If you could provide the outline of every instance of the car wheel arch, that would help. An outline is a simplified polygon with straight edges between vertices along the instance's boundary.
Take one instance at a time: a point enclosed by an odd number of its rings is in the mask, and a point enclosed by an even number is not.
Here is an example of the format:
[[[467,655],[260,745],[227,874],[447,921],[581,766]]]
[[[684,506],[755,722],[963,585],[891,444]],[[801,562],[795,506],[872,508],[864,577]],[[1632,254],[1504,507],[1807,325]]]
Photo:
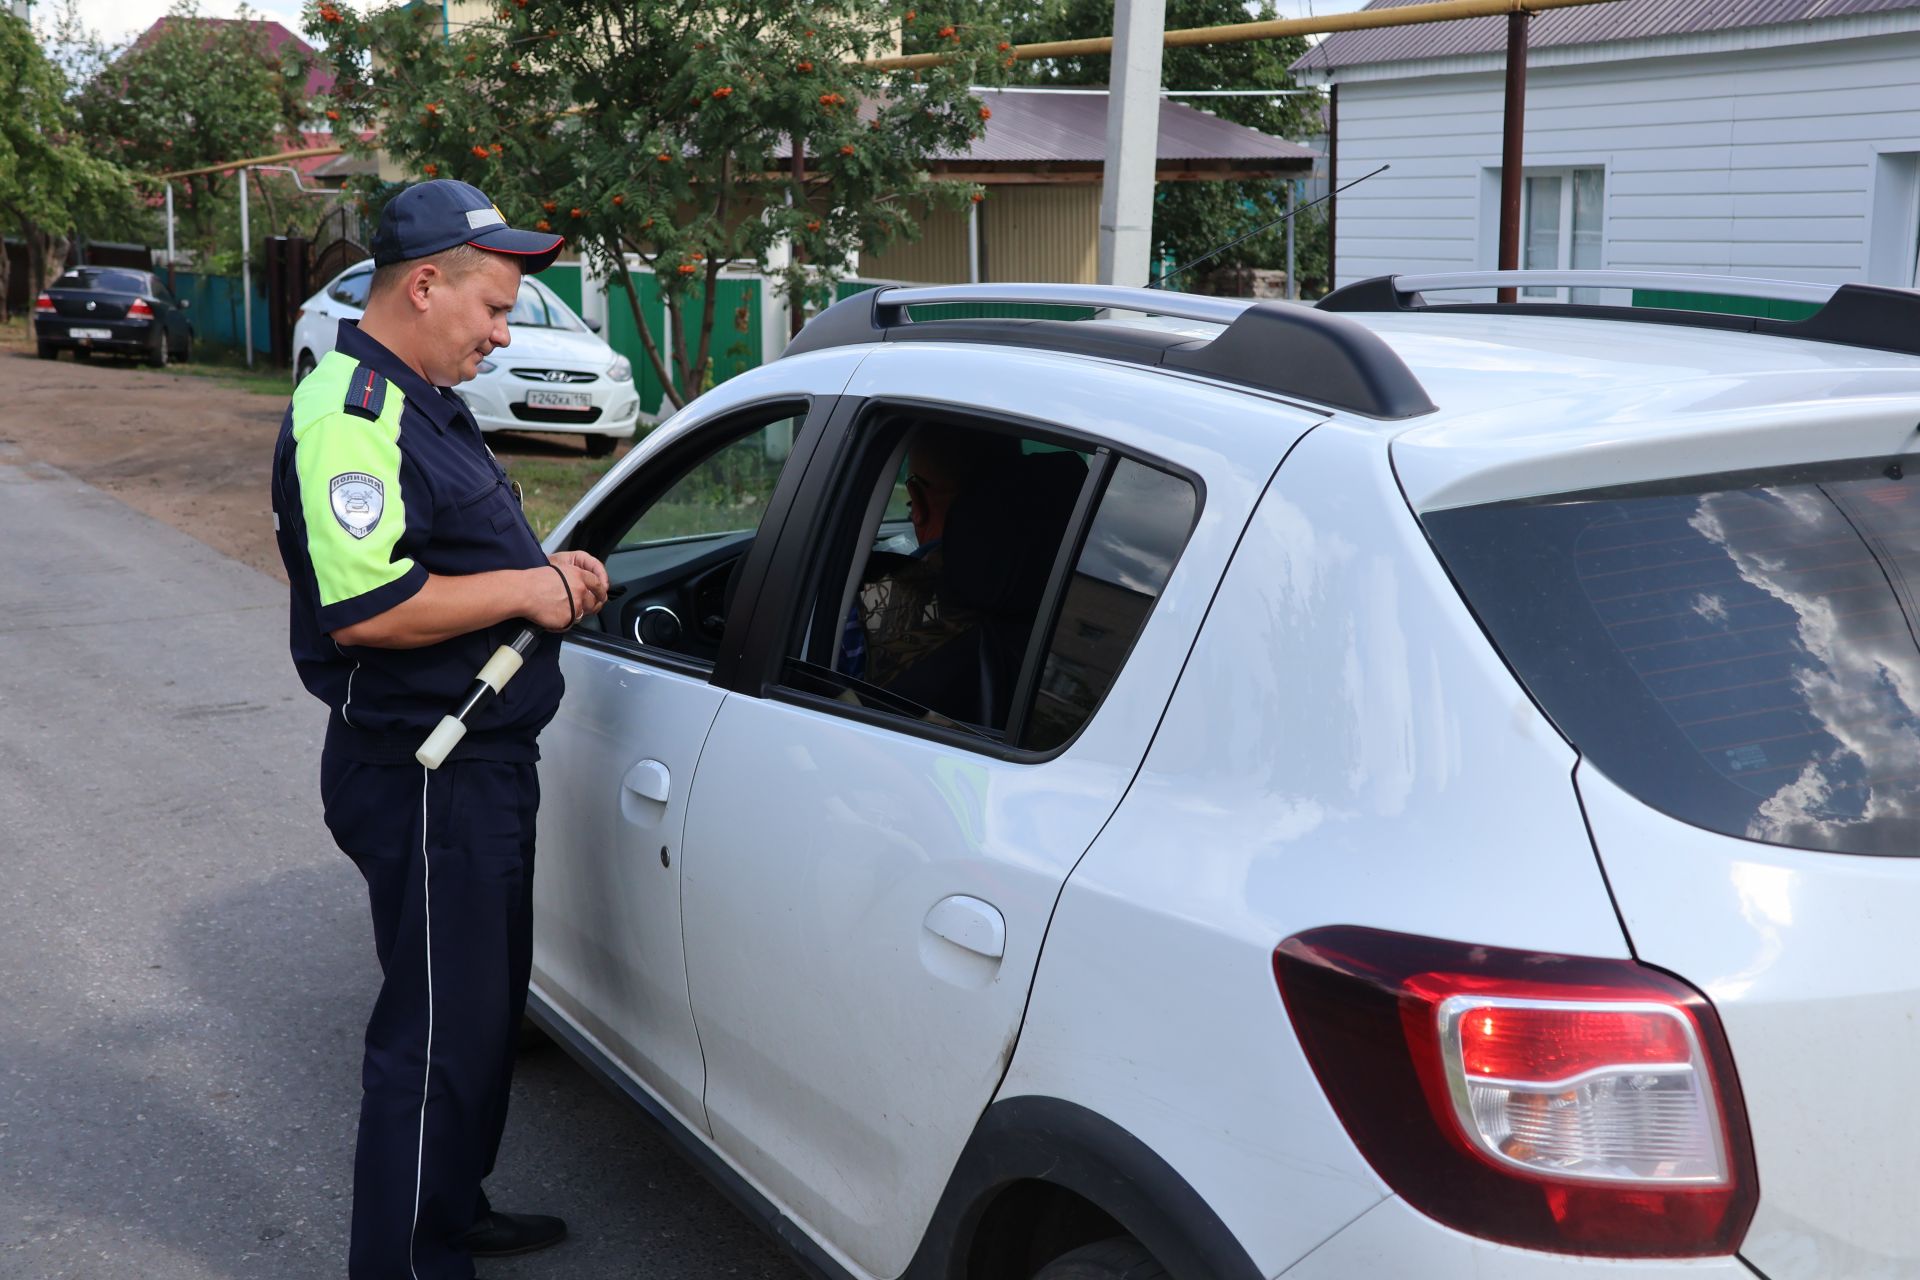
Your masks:
[[[1261,1274],[1245,1250],[1194,1188],[1159,1154],[1119,1124],[1077,1103],[1054,1097],[1025,1096],[999,1100],[987,1109],[962,1153],[903,1280],[976,1280],[1027,1275],[1060,1253],[1120,1232],[1134,1237],[1179,1280],[1260,1280]]]

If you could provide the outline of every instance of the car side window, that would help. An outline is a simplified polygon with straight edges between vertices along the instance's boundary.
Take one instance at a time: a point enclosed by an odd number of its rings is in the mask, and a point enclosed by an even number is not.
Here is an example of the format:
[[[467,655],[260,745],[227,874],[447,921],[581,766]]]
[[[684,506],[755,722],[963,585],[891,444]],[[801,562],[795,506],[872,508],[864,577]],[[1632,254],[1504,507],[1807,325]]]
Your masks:
[[[1105,448],[1008,431],[995,425],[903,415],[875,425],[863,441],[832,516],[830,539],[782,670],[784,688],[1005,751],[1050,751],[1069,741],[1093,713],[1116,677],[1192,528],[1198,495],[1187,480]]]
[[[360,271],[343,276],[328,290],[329,296],[336,301],[358,308],[365,308],[372,275],[372,271]]]
[[[1114,682],[1186,543],[1197,517],[1198,495],[1188,480],[1128,457],[1116,461],[1064,590],[1055,622],[1036,677],[1032,703],[1020,745],[1040,752],[1053,749],[1069,741],[1097,709]]]
[[[703,447],[680,448],[639,468],[603,505],[595,536],[575,542],[606,562],[612,589],[606,608],[580,627],[638,652],[710,665],[716,656],[743,567],[805,418],[805,406],[787,406],[698,431]]]

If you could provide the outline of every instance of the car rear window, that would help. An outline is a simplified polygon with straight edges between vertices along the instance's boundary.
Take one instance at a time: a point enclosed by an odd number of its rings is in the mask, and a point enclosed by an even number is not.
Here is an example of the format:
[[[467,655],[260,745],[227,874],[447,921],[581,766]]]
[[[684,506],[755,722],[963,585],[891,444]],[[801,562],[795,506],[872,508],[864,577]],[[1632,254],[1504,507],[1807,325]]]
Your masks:
[[[1430,513],[1422,520],[1444,562],[1501,652],[1545,712],[1590,763],[1643,801],[1679,819],[1729,835],[1802,848],[1879,855],[1920,856],[1920,647],[1914,591],[1920,587],[1920,495],[1899,464],[1880,459],[1779,472],[1734,474],[1595,493]]]
[[[147,277],[129,272],[81,268],[64,272],[56,282],[56,287],[63,288],[137,294],[143,294],[149,292],[149,281]]]

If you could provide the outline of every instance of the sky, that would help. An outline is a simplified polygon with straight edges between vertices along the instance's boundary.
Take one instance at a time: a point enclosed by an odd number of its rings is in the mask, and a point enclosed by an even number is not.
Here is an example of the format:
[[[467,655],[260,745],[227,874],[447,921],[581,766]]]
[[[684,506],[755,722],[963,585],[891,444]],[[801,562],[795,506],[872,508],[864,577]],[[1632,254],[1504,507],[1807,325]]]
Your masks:
[[[146,0],[78,0],[78,7],[85,21],[110,43],[116,43],[145,29],[157,15],[162,5]],[[1279,17],[1302,17],[1347,12],[1363,7],[1365,0],[1275,0]],[[255,0],[249,7],[259,16],[277,19],[290,30],[300,33],[300,0]],[[224,17],[236,16],[240,0],[201,0],[201,11],[205,16]],[[35,16],[44,16],[50,12],[57,0],[38,0]]]
[[[164,0],[78,0],[77,8],[84,22],[110,44],[116,44],[146,29],[166,8]],[[301,29],[301,0],[255,0],[249,6],[255,16],[277,20],[298,35]],[[200,11],[204,17],[236,17],[240,6],[239,0],[201,0]],[[59,0],[36,0],[33,13],[37,21],[50,19]]]

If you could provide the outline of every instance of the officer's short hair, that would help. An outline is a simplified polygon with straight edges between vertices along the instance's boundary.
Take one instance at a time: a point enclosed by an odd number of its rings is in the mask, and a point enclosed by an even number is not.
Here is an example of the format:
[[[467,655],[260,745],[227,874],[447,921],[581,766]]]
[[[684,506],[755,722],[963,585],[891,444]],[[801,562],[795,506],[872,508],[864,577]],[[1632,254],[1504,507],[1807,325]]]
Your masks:
[[[369,288],[369,297],[376,296],[397,285],[414,269],[424,263],[432,263],[452,282],[457,282],[488,257],[501,256],[469,244],[458,244],[446,250],[420,258],[409,259],[376,267]]]

